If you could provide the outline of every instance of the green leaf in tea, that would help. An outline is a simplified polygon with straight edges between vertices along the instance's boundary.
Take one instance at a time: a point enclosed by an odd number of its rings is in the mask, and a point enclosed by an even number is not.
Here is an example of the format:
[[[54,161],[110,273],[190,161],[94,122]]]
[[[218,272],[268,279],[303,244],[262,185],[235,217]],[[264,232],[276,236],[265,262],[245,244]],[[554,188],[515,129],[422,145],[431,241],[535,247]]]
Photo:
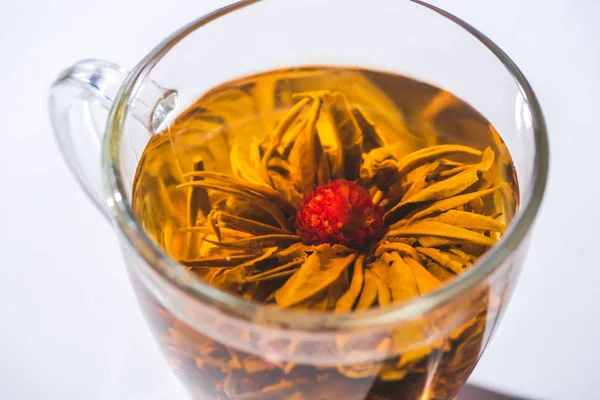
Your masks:
[[[364,276],[364,256],[360,255],[357,259],[354,265],[352,279],[350,285],[348,289],[341,298],[337,301],[335,309],[336,312],[347,312],[351,310],[361,292],[363,288]]]
[[[434,221],[425,220],[419,221],[404,227],[390,231],[385,235],[390,238],[397,237],[410,237],[429,236],[445,238],[454,240],[486,246],[491,246],[495,243],[495,239],[470,230],[457,227],[452,225]]]
[[[376,302],[378,295],[378,286],[377,277],[371,270],[367,269],[364,275],[364,286],[361,292],[356,306],[356,310],[363,310],[368,308],[372,306]]]
[[[354,261],[357,255],[349,250],[341,254],[337,253],[335,249],[328,245],[318,246],[316,251],[308,257],[298,272],[293,275],[277,292],[276,297],[277,304],[281,307],[288,308],[300,303],[317,294],[326,288],[337,280],[345,269],[349,267]]]

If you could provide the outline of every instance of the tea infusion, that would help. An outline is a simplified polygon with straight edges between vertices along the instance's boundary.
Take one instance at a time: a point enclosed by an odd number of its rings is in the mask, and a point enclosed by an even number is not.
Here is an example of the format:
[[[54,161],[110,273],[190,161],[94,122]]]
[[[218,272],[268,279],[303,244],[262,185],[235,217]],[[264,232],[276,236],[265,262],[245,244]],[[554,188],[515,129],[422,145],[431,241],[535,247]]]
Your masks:
[[[189,107],[168,129],[152,138],[141,157],[133,189],[133,207],[147,232],[174,258],[214,286],[253,301],[287,309],[354,313],[412,299],[434,290],[470,268],[502,236],[518,205],[518,188],[510,154],[493,126],[472,108],[448,92],[402,76],[366,70],[327,67],[278,70],[229,82],[212,90]],[[483,304],[478,316],[441,343],[394,355],[393,338],[381,346],[390,346],[390,357],[381,363],[333,366],[278,364],[236,350],[194,331],[148,297],[148,303],[143,305],[171,364],[199,399],[348,400],[451,399],[470,374],[479,354],[489,306]]]

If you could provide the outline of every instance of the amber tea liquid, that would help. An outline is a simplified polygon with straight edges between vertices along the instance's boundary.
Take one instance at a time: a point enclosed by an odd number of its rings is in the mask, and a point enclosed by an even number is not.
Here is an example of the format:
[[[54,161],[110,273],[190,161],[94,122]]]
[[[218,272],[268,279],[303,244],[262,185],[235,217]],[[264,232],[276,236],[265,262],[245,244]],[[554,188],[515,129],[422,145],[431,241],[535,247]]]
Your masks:
[[[307,67],[272,71],[223,84],[198,99],[163,132],[152,137],[142,155],[133,187],[133,208],[148,234],[173,257],[210,284],[253,301],[276,307],[322,312],[356,312],[408,300],[432,291],[468,269],[498,240],[518,207],[518,187],[510,154],[495,129],[473,108],[448,92],[404,76],[366,70],[328,67]],[[368,364],[320,366],[317,354],[314,364],[275,363],[225,345],[178,320],[139,285],[135,285],[145,313],[170,364],[196,399],[355,400],[453,399],[477,363],[497,300],[491,292],[477,302],[473,317],[445,337],[410,352],[396,353],[392,337],[387,343],[390,357]],[[345,230],[337,206],[320,213],[327,197],[345,204],[360,218],[349,219],[356,225]],[[298,281],[316,278],[311,268],[320,262],[325,274],[315,291]],[[350,203],[366,204],[360,211]]]

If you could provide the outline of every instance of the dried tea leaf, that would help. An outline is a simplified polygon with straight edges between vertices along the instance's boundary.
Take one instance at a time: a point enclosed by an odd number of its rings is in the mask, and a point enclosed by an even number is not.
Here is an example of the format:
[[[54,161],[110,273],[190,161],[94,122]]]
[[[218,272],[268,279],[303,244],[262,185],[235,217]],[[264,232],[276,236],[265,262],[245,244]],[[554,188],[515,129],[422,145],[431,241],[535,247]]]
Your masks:
[[[320,117],[319,121],[317,123],[317,129],[319,140],[325,154],[325,158],[327,161],[328,169],[332,179],[343,179],[343,160],[339,158],[340,148],[339,138],[337,136],[337,132],[334,128],[331,114],[327,112],[323,112]]]
[[[317,251],[316,246],[309,245],[305,245],[302,243],[295,243],[284,249],[276,253],[278,260],[282,263],[286,263],[300,258],[304,258],[310,253]]]
[[[483,153],[481,162],[470,167],[466,170],[445,180],[438,181],[417,192],[409,198],[390,209],[385,216],[386,222],[390,222],[400,214],[403,208],[408,205],[422,202],[443,200],[459,194],[480,180],[479,173],[489,170],[492,165],[494,158],[494,154],[488,147]]]
[[[309,256],[301,267],[299,271],[295,274],[277,291],[276,296],[277,304],[281,307],[288,308],[304,301],[325,289],[339,278],[343,271],[353,263],[357,256],[355,253],[338,254],[339,248],[328,246],[320,246],[319,250]]]
[[[395,161],[391,160],[386,160],[381,163],[367,166],[364,161],[360,171],[361,176],[357,183],[367,186],[375,186],[381,189],[388,194],[393,193],[394,195],[392,201],[395,205],[395,199],[400,197],[408,189],[403,184],[402,177],[396,173]],[[381,202],[389,202],[389,199],[385,199]]]
[[[385,199],[380,202],[379,203],[378,205],[383,208],[385,209],[389,204],[389,199]]]
[[[188,267],[194,268],[201,267],[214,267],[219,268],[234,267],[245,262],[250,261],[256,258],[256,254],[250,254],[246,255],[236,255],[223,257],[219,257],[205,258],[193,260],[179,260],[180,263]]]
[[[296,235],[282,234],[270,234],[268,235],[256,236],[225,242],[213,241],[205,238],[206,241],[216,246],[231,249],[255,250],[272,247],[282,248],[301,241],[300,237]]]
[[[403,202],[415,195],[425,188],[427,184],[427,179],[430,173],[434,171],[439,167],[440,163],[435,161],[434,163],[426,164],[422,166],[415,170],[416,174],[413,179],[411,183],[410,187],[403,196],[401,200]]]
[[[408,375],[409,371],[408,369],[397,369],[394,367],[386,365],[382,369],[379,374],[378,378],[385,382],[400,381],[404,379]]]
[[[294,393],[296,386],[306,379],[293,381],[292,380],[282,379],[279,383],[263,387],[261,390],[250,392],[240,393],[233,397],[237,400],[248,400],[252,399],[265,400],[280,400],[285,396]]]
[[[426,217],[430,215],[443,212],[454,209],[471,201],[474,199],[483,197],[493,193],[499,188],[496,187],[488,189],[456,196],[451,198],[438,201],[423,210],[418,212],[410,217],[409,223]],[[395,226],[391,227],[395,229]]]
[[[403,144],[398,143],[374,149],[362,155],[363,160],[360,171],[361,178],[372,179],[379,170],[387,168],[394,174],[396,174],[397,168],[397,160],[407,155],[408,153],[406,148]]]
[[[261,358],[252,355],[248,355],[241,360],[242,367],[247,373],[251,374],[259,372],[268,371],[269,367]]]
[[[245,279],[245,282],[256,282],[263,281],[272,280],[291,275],[297,271],[301,265],[305,262],[306,258],[301,258],[290,262],[268,270],[267,271],[250,276]]]
[[[342,166],[342,174],[339,178],[347,179],[352,181],[358,178],[362,155],[362,132],[352,112],[352,110],[345,96],[340,93],[333,93],[328,97],[327,106],[327,113],[329,114],[332,125],[331,129],[334,133],[338,145],[337,152],[338,161]]]
[[[285,115],[278,124],[275,130],[271,136],[271,140],[267,149],[261,161],[260,169],[259,171],[263,180],[269,182],[270,182],[270,175],[268,169],[269,162],[275,153],[277,149],[281,144],[282,138],[289,129],[292,124],[303,110],[308,106],[312,99],[305,97],[296,103]]]
[[[220,211],[212,212],[214,218],[221,226],[240,231],[254,235],[279,234],[289,234],[290,231],[281,228],[266,224],[253,220],[241,217],[228,213]],[[220,235],[217,235],[219,238],[221,241]]]
[[[491,188],[492,184],[489,180],[482,176],[479,181],[470,187],[466,190],[465,190],[464,194],[472,193],[480,191]]]
[[[362,133],[363,142],[362,143],[362,151],[366,153],[370,152],[371,150],[385,146],[388,144],[386,140],[383,136],[379,135],[373,123],[369,121],[363,112],[362,113],[357,106],[353,106],[352,113]]]
[[[218,193],[223,195],[223,197],[214,203],[213,208],[216,211],[223,211],[240,217],[259,221],[263,221],[274,226],[281,226],[270,215],[247,199],[240,198],[235,196],[230,196],[223,193]],[[214,198],[215,192],[211,193]]]
[[[463,162],[446,159],[440,159],[439,161],[442,165],[447,167],[454,168],[463,166],[467,165]]]
[[[349,285],[348,280],[348,270],[346,269],[341,273],[340,277],[331,284],[324,290],[318,293],[304,301],[293,306],[296,309],[302,309],[314,311],[322,311],[333,310],[337,302],[347,289]]]
[[[377,204],[382,200],[383,196],[384,195],[382,191],[377,189],[378,188],[375,187],[371,188],[372,196],[372,200],[373,204]]]
[[[315,143],[316,159],[319,166],[317,170],[317,186],[328,184],[332,181],[332,176],[331,165],[328,156],[323,147],[320,141],[320,137],[317,135],[315,138]]]
[[[282,157],[278,160],[287,160],[298,138],[302,133],[307,125],[309,119],[307,116],[303,116],[297,118],[287,132],[285,133],[277,152],[279,157]],[[279,159],[274,156],[269,161],[270,164]]]
[[[424,317],[412,321],[406,325],[399,327],[392,332],[392,342],[391,351],[393,354],[400,353],[406,353],[410,354],[413,350],[417,350],[416,346],[423,346],[423,344],[427,343],[432,334],[436,334],[438,332],[431,332],[431,321]],[[395,367],[397,368],[401,365],[401,360],[397,360]],[[407,358],[412,358],[412,356],[407,356]],[[431,343],[428,347],[431,349]],[[415,363],[420,361],[416,360]]]
[[[236,382],[234,382],[238,380],[233,376],[235,375],[231,373],[226,375],[226,377],[222,384],[222,389],[227,399],[232,399],[236,397]],[[236,376],[240,376],[238,375],[236,374]]]
[[[266,249],[261,255],[250,260],[244,262],[238,265],[236,268],[247,268],[253,266],[254,266],[262,261],[269,259],[277,250],[277,247],[273,247]]]
[[[291,176],[291,171],[297,169],[286,160],[280,159],[282,158],[277,158],[273,157],[269,162],[269,172],[272,172],[278,174],[287,179]]]
[[[461,243],[460,241],[441,237],[429,236],[420,236],[418,239],[418,245],[428,248],[439,247],[444,247],[455,246]]]
[[[211,244],[206,242],[202,242],[202,248],[200,252],[200,256],[193,259],[204,258],[221,257],[229,255],[231,256],[242,255],[246,255],[250,252],[243,250],[233,250],[220,248]],[[258,250],[257,252],[252,252],[250,253],[261,254]]]
[[[402,368],[406,366],[415,361],[418,361],[427,356],[431,353],[433,347],[427,346],[416,348],[417,349],[410,350],[402,354],[402,355],[398,361],[397,366],[398,368]]]
[[[328,76],[329,83],[327,87],[333,87],[346,96],[351,104],[358,104],[365,110],[378,110],[372,117],[373,123],[382,129],[381,134],[385,132],[393,132],[392,137],[401,134],[411,139],[417,137],[407,129],[402,110],[394,100],[390,98],[381,87],[381,84],[373,81],[372,77],[355,70],[343,70],[337,69]],[[331,76],[335,79],[329,80]],[[304,90],[311,90],[309,87]]]
[[[251,235],[245,232],[220,227],[218,228],[219,234],[218,236],[214,231],[215,227],[211,224],[206,225],[202,225],[188,228],[182,228],[179,230],[186,232],[190,232],[204,234],[207,239],[212,240],[219,240],[219,235],[237,239],[246,238],[250,237]]]
[[[254,165],[259,165],[251,163],[250,157],[252,153],[245,150],[240,144],[237,144],[232,147],[230,158],[233,173],[236,178],[248,181],[254,183],[264,185],[265,181],[261,177],[259,173],[255,168]]]
[[[404,257],[403,259],[411,268],[416,279],[419,292],[422,295],[435,290],[440,287],[442,283],[425,268],[421,264],[411,257]]]
[[[468,263],[464,262],[461,262],[452,257],[447,253],[437,249],[427,248],[422,248],[420,247],[416,249],[420,253],[426,256],[438,264],[451,270],[456,274],[461,274],[465,269]]]
[[[346,292],[337,302],[335,308],[335,312],[347,312],[351,310],[362,289],[364,280],[364,256],[360,255],[355,261],[353,274],[350,286]]]
[[[271,187],[264,183],[256,183],[237,178],[227,174],[205,171],[200,171],[192,173],[185,174],[184,177],[201,177],[205,179],[213,181],[212,184],[218,184],[219,186],[226,187],[242,191],[253,197],[258,196],[264,200],[273,202],[280,206],[286,214],[294,215],[296,210],[295,206],[283,198],[279,192]]]
[[[233,267],[235,268],[223,269],[225,268],[215,269],[206,275],[205,279],[213,286],[220,289],[236,292],[239,292],[248,273],[247,268],[243,267]]]
[[[286,399],[283,400],[309,400],[301,393],[303,392],[294,392],[294,393],[284,398]]]
[[[400,253],[401,255],[406,256],[404,255],[410,256],[418,260],[419,256],[416,250],[412,246],[405,243],[399,242],[381,242],[376,249],[374,253],[376,257],[380,257],[384,252],[391,252],[395,251]]]
[[[218,222],[217,210],[213,209],[209,214],[207,220],[207,221],[210,225],[214,233],[218,240],[218,241],[222,241],[223,239],[222,233]]]
[[[325,290],[326,296],[326,310],[334,310],[338,301],[344,294],[348,290],[349,286],[349,280],[348,269],[345,269],[337,280]]]
[[[281,195],[285,199],[295,206],[299,205],[302,199],[302,195],[298,187],[296,187],[295,183],[277,173],[273,173],[270,175],[272,184],[274,189],[278,191]]]
[[[219,182],[203,180],[205,181],[192,181],[181,184],[177,186],[178,188],[191,187],[200,187],[219,191],[236,196],[242,199],[249,200],[254,205],[260,208],[275,219],[282,228],[290,229],[289,221],[282,211],[279,205],[269,199],[266,199],[258,194],[257,193],[245,191],[238,188],[226,186]]]
[[[322,293],[320,293],[298,304],[294,305],[294,308],[298,310],[308,310],[318,312],[322,312],[327,311],[328,304],[327,289]]]
[[[513,189],[508,183],[504,182],[498,187],[500,188],[498,192],[494,193],[493,203],[495,208],[503,211],[504,218],[508,221],[512,220],[520,200],[518,191]]]
[[[378,290],[377,279],[376,275],[368,269],[365,269],[364,274],[364,285],[356,306],[356,310],[362,310],[367,309],[373,305],[377,299],[378,294]]]
[[[344,178],[348,180],[353,180],[358,179],[361,160],[363,151],[362,147],[363,139],[363,133],[355,118],[351,108],[346,98],[341,93],[336,96],[332,96],[332,102],[330,103],[329,110],[338,128],[338,135],[341,146],[344,151]]]
[[[390,266],[386,263],[383,261],[381,256],[378,256],[381,258],[376,259],[368,265],[369,270],[375,274],[381,279],[384,281],[388,280],[387,279]],[[381,254],[389,254],[385,252]]]
[[[187,209],[189,210],[188,219],[188,226],[192,226],[196,225],[198,213],[200,211],[203,217],[207,218],[212,208],[209,195],[206,189],[200,187],[192,188],[188,200],[188,205]],[[204,171],[204,163],[202,159],[194,162],[193,167],[194,171]],[[201,180],[202,178],[198,177],[194,177],[193,180]]]
[[[236,352],[235,352],[231,349],[228,348],[227,351],[231,357],[229,361],[228,366],[230,369],[240,369],[242,368],[242,364]]]
[[[386,283],[375,274],[374,275],[377,286],[377,297],[378,305],[381,307],[389,305],[391,302],[391,295],[390,290]]]
[[[340,296],[335,297],[334,299],[330,299],[330,292],[333,287],[334,290],[339,286],[335,283],[334,283],[321,292],[318,293],[304,301],[293,306],[294,309],[299,310],[306,310],[311,311],[322,312],[326,311],[335,306],[335,303]]]
[[[450,210],[436,217],[427,219],[430,221],[436,221],[463,228],[477,230],[500,232],[504,232],[506,228],[504,224],[489,217],[469,212]]]
[[[264,282],[276,280],[283,278],[289,277],[295,273],[300,269],[298,268],[288,270],[277,273],[274,273],[267,275],[259,277],[257,276],[251,276],[253,277],[247,279],[246,281],[247,283],[258,282]]]
[[[457,174],[465,171],[469,169],[469,165],[463,165],[442,171],[438,174],[439,178],[447,178],[453,176]]]
[[[443,223],[429,220],[424,220],[422,221],[418,221],[410,225],[389,231],[385,236],[390,238],[395,237],[409,237],[430,236],[446,238],[485,246],[492,246],[497,240],[472,231]]]
[[[468,211],[478,214],[484,215],[486,210],[486,206],[484,201],[480,198],[478,198],[473,200],[465,205],[465,210]]]
[[[455,277],[456,275],[445,268],[436,263],[428,263],[427,266],[428,271],[439,280],[442,282],[445,282]]]
[[[457,248],[452,248],[448,251],[458,256],[463,260],[466,262],[470,262],[474,260],[476,258],[472,256],[471,256],[465,252]]]
[[[350,378],[355,379],[361,379],[376,376],[381,368],[380,364],[376,363],[365,363],[363,364],[339,365],[336,367],[339,373]]]
[[[398,253],[385,253],[382,257],[384,262],[391,263],[385,279],[384,279],[390,290],[393,302],[403,302],[418,296],[419,293],[415,275],[412,271],[411,267],[402,259]]]
[[[432,119],[441,112],[446,109],[454,107],[461,106],[461,101],[455,96],[448,92],[444,90],[439,90],[437,94],[433,97],[429,104],[423,109],[422,116],[428,119]]]
[[[408,171],[435,160],[449,155],[460,154],[464,154],[477,156],[481,156],[482,152],[471,147],[458,145],[439,145],[435,146],[430,146],[420,150],[413,152],[399,160],[398,165],[398,174],[404,174]]]
[[[301,132],[297,137],[289,156],[290,172],[290,178],[302,192],[307,193],[315,188],[318,184],[318,174],[321,164],[324,160],[324,153],[317,135],[316,126],[317,121],[321,112],[322,102],[321,98],[314,98],[307,116],[307,121]]]
[[[465,252],[470,255],[473,259],[473,261],[478,258],[482,256],[484,253],[488,251],[489,247],[475,244],[471,243],[464,243],[459,247]]]

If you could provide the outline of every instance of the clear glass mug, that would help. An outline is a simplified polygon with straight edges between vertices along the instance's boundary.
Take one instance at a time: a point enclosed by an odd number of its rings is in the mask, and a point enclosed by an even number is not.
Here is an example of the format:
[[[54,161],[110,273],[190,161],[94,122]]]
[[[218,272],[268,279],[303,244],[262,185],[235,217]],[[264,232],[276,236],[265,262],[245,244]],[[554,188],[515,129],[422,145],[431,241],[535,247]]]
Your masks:
[[[168,361],[195,399],[347,399],[452,399],[469,376],[494,331],[516,283],[527,249],[530,232],[544,193],[548,168],[548,148],[546,128],[540,106],[530,85],[511,59],[482,33],[447,12],[417,0],[255,0],[236,3],[193,21],[164,40],[129,73],[115,64],[94,60],[81,61],[63,72],[51,90],[50,111],[55,132],[65,156],[78,180],[104,215],[114,223],[133,285],[144,313]],[[521,207],[503,239],[484,256],[475,267],[438,290],[406,304],[371,310],[357,315],[289,311],[251,303],[206,285],[174,260],[147,235],[131,209],[132,184],[140,156],[150,137],[164,128],[204,92],[224,81],[262,71],[296,65],[345,65],[384,70],[410,76],[452,92],[483,114],[498,129],[512,154],[520,184]],[[391,359],[397,368],[389,368]]]

